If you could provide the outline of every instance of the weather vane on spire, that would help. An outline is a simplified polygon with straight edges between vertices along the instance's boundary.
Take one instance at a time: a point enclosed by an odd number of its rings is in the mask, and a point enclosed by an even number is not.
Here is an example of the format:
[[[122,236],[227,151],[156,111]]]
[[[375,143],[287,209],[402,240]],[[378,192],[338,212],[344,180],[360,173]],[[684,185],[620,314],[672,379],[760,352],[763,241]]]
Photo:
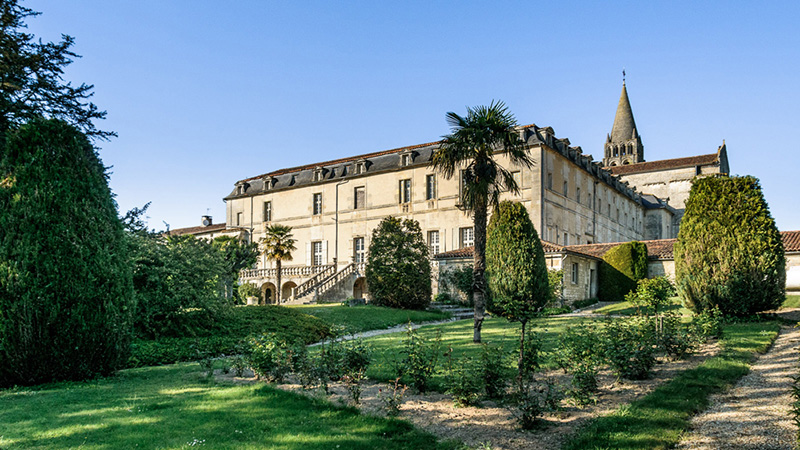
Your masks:
[[[626,79],[626,73],[624,67],[622,71],[623,79],[623,84],[625,83]]]

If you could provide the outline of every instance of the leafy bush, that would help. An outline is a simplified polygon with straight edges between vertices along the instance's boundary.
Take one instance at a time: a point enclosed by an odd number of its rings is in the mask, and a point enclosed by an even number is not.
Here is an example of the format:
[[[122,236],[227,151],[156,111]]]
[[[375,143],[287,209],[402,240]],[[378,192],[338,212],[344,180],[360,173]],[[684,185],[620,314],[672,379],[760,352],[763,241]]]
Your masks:
[[[756,178],[748,177],[710,177],[694,180],[674,249],[677,285],[679,294],[688,308],[700,312],[718,306],[723,315],[744,316],[779,307],[785,297],[785,256],[781,237]]]
[[[621,301],[631,290],[635,289],[637,281],[647,276],[647,247],[641,242],[634,241],[619,245],[610,249],[603,257],[603,262],[600,263],[598,271],[598,298],[603,301]]]
[[[123,365],[129,355],[134,304],[128,248],[108,183],[108,174],[95,149],[86,137],[74,127],[60,120],[34,119],[28,124],[0,137],[0,303],[0,386],[27,385],[59,380],[79,380],[112,373]]]
[[[289,342],[277,334],[269,333],[256,338],[251,338],[248,342],[249,346],[247,354],[248,364],[258,376],[269,382],[282,382],[286,376],[301,365],[303,361],[307,359],[307,347],[301,343]]]
[[[561,344],[556,350],[556,360],[559,366],[568,373],[572,374],[571,387],[568,394],[576,404],[582,406],[595,401],[595,393],[597,389],[597,377],[598,367],[603,358],[602,348],[600,336],[594,328],[582,323],[572,327],[568,327],[561,340]]]
[[[544,413],[558,410],[560,402],[563,398],[563,394],[556,384],[549,380],[544,379],[542,380],[523,380],[519,381],[515,384],[515,388],[510,397],[509,405],[511,409],[522,429],[529,430],[537,427],[539,419]]]
[[[603,355],[605,360],[616,374],[623,378],[635,380],[648,378],[656,360],[657,342],[654,320],[644,317],[631,317],[629,318],[611,320],[601,332],[602,337]]]
[[[660,318],[661,328],[658,336],[659,346],[671,359],[680,359],[693,352],[700,344],[706,340],[705,336],[700,335],[695,332],[696,328],[682,324],[679,316],[673,313],[669,313]]]
[[[373,230],[366,267],[366,282],[370,287],[371,301],[374,305],[406,309],[425,309],[431,300],[431,272],[428,247],[423,238],[419,223],[409,219],[403,220],[388,216]]]
[[[504,363],[504,353],[502,347],[494,347],[484,343],[480,357],[479,375],[482,380],[486,395],[489,399],[498,399],[504,397],[508,376],[508,372]]]
[[[640,308],[644,307],[652,309],[655,314],[658,315],[658,311],[661,306],[669,303],[669,298],[673,296],[676,292],[674,287],[670,280],[663,275],[658,277],[641,279],[637,283],[636,290],[630,292],[625,296],[625,300]]]
[[[207,357],[214,357],[235,354],[240,349],[241,339],[230,337],[195,337],[191,338],[161,338],[157,340],[135,340],[131,347],[131,355],[125,366],[130,367],[140,367],[171,364],[179,362],[193,361]]]
[[[723,319],[721,311],[716,307],[714,307],[695,315],[692,325],[693,326],[697,327],[697,335],[701,336],[704,338],[723,338]]]
[[[384,409],[387,415],[391,417],[396,417],[399,413],[401,404],[408,387],[399,382],[401,378],[397,377],[390,386],[390,388],[385,391],[381,388],[378,392],[378,397],[383,404]]]
[[[447,392],[453,396],[454,402],[457,407],[469,406],[477,404],[484,387],[482,381],[480,368],[474,359],[466,357],[457,361],[455,365],[451,364],[447,374]]]
[[[437,336],[432,342],[428,343],[416,333],[416,331],[409,325],[407,329],[401,352],[404,356],[396,368],[397,374],[410,386],[420,392],[425,392],[428,388],[431,377],[435,372],[440,352],[441,340],[441,330],[437,330]]]

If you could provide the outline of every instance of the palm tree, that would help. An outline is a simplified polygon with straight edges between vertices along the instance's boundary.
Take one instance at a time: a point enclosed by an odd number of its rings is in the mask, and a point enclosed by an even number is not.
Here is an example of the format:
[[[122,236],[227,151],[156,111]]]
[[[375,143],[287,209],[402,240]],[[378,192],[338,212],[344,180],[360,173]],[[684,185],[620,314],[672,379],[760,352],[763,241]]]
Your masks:
[[[276,276],[277,280],[276,293],[276,300],[279,305],[281,302],[281,265],[283,260],[292,260],[292,252],[296,250],[295,245],[296,241],[291,233],[292,228],[288,226],[277,224],[267,227],[265,237],[260,241],[264,248],[264,254],[268,260],[276,262]]]
[[[500,192],[507,190],[518,195],[519,189],[510,170],[499,165],[494,159],[494,153],[505,152],[513,165],[531,167],[533,162],[524,146],[524,142],[520,139],[516,121],[503,102],[494,101],[488,106],[468,107],[465,118],[453,112],[446,113],[446,119],[451,129],[451,134],[444,136],[432,158],[430,165],[445,178],[450,179],[460,172],[462,187],[462,204],[465,210],[472,212],[474,224],[473,279],[474,321],[474,343],[481,343],[481,329],[484,318],[486,297],[485,262],[486,234],[488,207],[498,205]]]

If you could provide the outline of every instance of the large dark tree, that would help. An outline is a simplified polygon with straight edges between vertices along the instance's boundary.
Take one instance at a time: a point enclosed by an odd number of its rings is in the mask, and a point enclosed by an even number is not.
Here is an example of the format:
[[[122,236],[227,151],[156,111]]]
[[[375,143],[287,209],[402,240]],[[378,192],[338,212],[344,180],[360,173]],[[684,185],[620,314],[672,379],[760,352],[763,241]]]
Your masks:
[[[543,248],[526,208],[520,203],[505,201],[500,203],[494,213],[488,226],[487,248],[486,253],[488,286],[491,293],[488,304],[490,312],[497,314],[511,321],[521,322],[521,331],[519,360],[520,376],[522,376],[526,326],[529,321],[537,316],[551,298],[551,292]]]
[[[779,307],[785,298],[785,256],[781,237],[756,177],[711,177],[694,180],[674,249],[677,290],[686,305],[697,312],[717,306],[726,315],[741,316]]]
[[[125,362],[129,349],[134,302],[128,246],[108,183],[106,170],[88,139],[74,127],[60,120],[36,119],[8,134],[0,161],[0,386],[37,383],[62,379],[83,379],[98,374],[109,374]]]
[[[406,309],[425,309],[430,301],[432,291],[431,284],[431,271],[428,247],[424,241],[420,227],[417,221],[409,219],[403,220],[388,216],[373,230],[369,247],[366,268],[366,281],[369,288],[372,303],[381,306]]]
[[[467,109],[467,115],[463,117],[453,112],[447,112],[446,118],[452,132],[444,137],[432,158],[431,166],[448,180],[457,175],[461,176],[462,192],[462,204],[465,209],[472,212],[474,225],[473,295],[475,315],[473,342],[481,343],[481,329],[484,318],[486,291],[485,268],[486,231],[488,208],[498,204],[500,193],[505,190],[519,194],[519,187],[514,180],[512,172],[495,161],[495,154],[503,152],[513,165],[532,166],[532,161],[519,136],[516,121],[503,102],[493,102],[488,106],[480,106]]]
[[[93,85],[82,84],[75,86],[63,79],[64,68],[79,56],[70,50],[74,42],[72,36],[62,35],[61,42],[42,42],[26,31],[26,19],[41,14],[18,4],[18,0],[0,0],[0,138],[9,130],[37,117],[56,118],[71,124],[90,137],[103,139],[115,134],[111,132],[98,130],[92,122],[96,119],[102,119],[106,114],[89,101],[93,94]]]

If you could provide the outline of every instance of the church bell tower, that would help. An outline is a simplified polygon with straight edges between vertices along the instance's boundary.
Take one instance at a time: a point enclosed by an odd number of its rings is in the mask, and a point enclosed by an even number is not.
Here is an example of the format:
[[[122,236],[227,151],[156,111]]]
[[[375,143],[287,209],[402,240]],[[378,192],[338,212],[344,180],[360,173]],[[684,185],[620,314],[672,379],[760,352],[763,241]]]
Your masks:
[[[607,136],[607,140],[604,147],[604,157],[602,162],[605,167],[644,162],[643,146],[640,135],[638,134],[629,100],[624,77],[623,75],[623,87],[611,133]]]

